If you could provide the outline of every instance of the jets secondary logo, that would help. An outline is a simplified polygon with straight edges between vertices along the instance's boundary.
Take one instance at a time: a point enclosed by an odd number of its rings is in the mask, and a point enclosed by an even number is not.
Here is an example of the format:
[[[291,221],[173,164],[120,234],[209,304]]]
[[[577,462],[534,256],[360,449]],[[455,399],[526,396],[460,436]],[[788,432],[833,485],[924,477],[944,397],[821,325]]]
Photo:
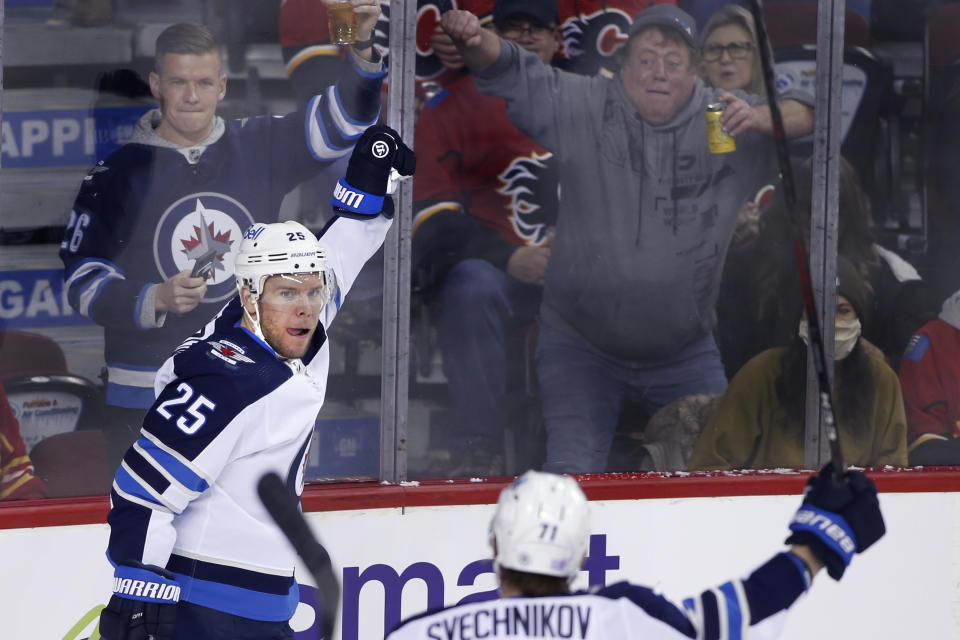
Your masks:
[[[171,205],[162,215],[155,234],[153,245],[155,263],[163,278],[167,279],[179,272],[188,269],[206,279],[207,292],[203,302],[208,303],[222,302],[236,293],[233,269],[234,257],[243,233],[254,221],[249,211],[238,201],[220,193],[202,192],[185,196]]]
[[[530,155],[514,159],[506,169],[497,176],[501,186],[496,191],[509,198],[510,220],[516,234],[531,246],[542,246],[549,240],[551,227],[555,224],[559,202],[559,187],[556,161],[551,153],[545,152],[541,154],[534,151]]]
[[[206,341],[211,347],[211,354],[225,361],[230,364],[235,365],[239,362],[252,363],[255,361],[246,356],[243,349],[235,344],[225,340],[220,341]]]

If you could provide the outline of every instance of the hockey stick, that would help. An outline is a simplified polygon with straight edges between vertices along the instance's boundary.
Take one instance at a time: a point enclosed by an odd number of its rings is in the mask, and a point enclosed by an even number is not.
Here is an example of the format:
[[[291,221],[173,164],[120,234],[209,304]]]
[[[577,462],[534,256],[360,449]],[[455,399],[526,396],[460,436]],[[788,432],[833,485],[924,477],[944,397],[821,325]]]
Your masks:
[[[782,114],[776,99],[772,49],[766,29],[761,0],[751,0],[751,10],[754,18],[767,98],[773,125],[773,135],[788,216],[794,233],[794,248],[800,276],[805,309],[807,314],[810,349],[817,377],[820,401],[824,416],[825,429],[836,479],[842,481],[845,469],[836,426],[831,384],[826,367],[826,355],[812,289],[806,248],[802,241],[802,235],[796,216],[796,193]]]
[[[336,621],[341,592],[340,583],[334,574],[329,554],[313,534],[300,511],[298,502],[278,475],[271,472],[261,477],[257,488],[260,498],[268,512],[306,565],[317,584],[321,622],[322,637],[326,640],[331,640],[336,626]]]

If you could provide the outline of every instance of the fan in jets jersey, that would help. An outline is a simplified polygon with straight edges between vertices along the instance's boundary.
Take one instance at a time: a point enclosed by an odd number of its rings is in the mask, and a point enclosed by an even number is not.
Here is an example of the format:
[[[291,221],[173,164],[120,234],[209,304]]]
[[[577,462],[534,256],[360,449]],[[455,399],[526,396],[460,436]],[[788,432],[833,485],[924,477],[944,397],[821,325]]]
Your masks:
[[[201,327],[234,294],[233,263],[242,232],[256,221],[277,221],[282,200],[289,191],[337,158],[346,157],[357,139],[379,117],[380,89],[385,72],[379,56],[369,60],[353,51],[339,68],[339,79],[312,99],[307,109],[281,116],[266,115],[230,121],[213,114],[226,92],[226,80],[212,35],[201,25],[183,24],[170,27],[158,39],[158,53],[166,39],[184,43],[158,55],[158,72],[151,73],[151,85],[163,108],[148,111],[136,126],[130,141],[93,167],[80,186],[60,249],[68,301],[81,315],[104,327],[108,379],[107,402],[111,407],[144,410],[154,401],[153,382],[158,367],[182,340]],[[203,292],[194,306],[170,309],[162,292],[182,272],[192,276],[188,284]],[[212,47],[207,54],[180,53],[199,44]],[[202,63],[210,75],[195,78]],[[178,91],[179,83],[192,85],[189,91]],[[198,127],[200,140],[187,141]]]
[[[338,214],[317,239],[305,226],[293,221],[253,225],[245,231],[235,261],[236,286],[239,293],[199,332],[184,342],[162,367],[156,378],[157,398],[144,420],[140,436],[125,455],[112,485],[108,558],[115,568],[114,594],[100,618],[100,633],[105,640],[152,637],[156,640],[212,638],[214,629],[237,629],[237,637],[287,637],[288,622],[300,599],[294,575],[295,552],[265,511],[255,489],[259,479],[270,471],[285,479],[292,496],[302,493],[304,465],[317,414],[324,402],[330,358],[327,330],[366,260],[381,246],[391,223],[393,209],[387,190],[390,172],[412,175],[414,157],[393,130],[377,124],[361,136],[334,197]]]
[[[830,465],[809,480],[803,503],[790,525],[789,550],[779,553],[743,579],[732,580],[675,604],[652,589],[623,582],[587,591],[569,593],[569,583],[582,565],[589,537],[589,505],[575,479],[543,472],[528,471],[501,493],[488,533],[494,553],[494,566],[500,582],[498,600],[473,602],[423,614],[405,621],[386,637],[390,640],[466,640],[470,638],[534,638],[557,637],[585,640],[773,639],[779,635],[788,609],[810,586],[813,577],[824,565],[835,580],[840,578],[854,553],[863,551],[885,533],[874,484],[862,474],[848,472],[842,481],[837,481]]]

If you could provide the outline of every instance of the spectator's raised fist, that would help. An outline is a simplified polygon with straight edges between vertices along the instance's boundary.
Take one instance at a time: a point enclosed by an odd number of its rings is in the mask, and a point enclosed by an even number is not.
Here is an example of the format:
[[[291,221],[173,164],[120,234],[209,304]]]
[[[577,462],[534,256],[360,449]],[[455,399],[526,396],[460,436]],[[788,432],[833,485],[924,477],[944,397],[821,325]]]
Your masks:
[[[458,46],[474,47],[479,46],[482,40],[482,28],[478,18],[472,12],[461,10],[451,10],[443,14],[441,21],[442,28]]]

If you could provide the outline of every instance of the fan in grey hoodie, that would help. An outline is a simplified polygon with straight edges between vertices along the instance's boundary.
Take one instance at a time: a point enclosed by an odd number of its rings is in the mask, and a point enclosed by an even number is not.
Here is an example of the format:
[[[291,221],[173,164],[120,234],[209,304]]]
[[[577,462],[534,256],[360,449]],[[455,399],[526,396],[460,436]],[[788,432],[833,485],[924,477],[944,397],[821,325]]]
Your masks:
[[[632,26],[621,71],[615,78],[574,76],[543,65],[536,57],[482,29],[470,12],[452,11],[443,15],[443,26],[477,76],[479,90],[506,98],[508,116],[515,125],[559,158],[562,197],[541,310],[543,327],[538,364],[548,436],[546,469],[562,472],[602,472],[618,416],[620,394],[632,390],[645,399],[650,412],[686,394],[722,392],[727,384],[711,333],[716,322],[714,310],[723,263],[741,204],[750,199],[758,186],[777,177],[770,113],[761,97],[705,87],[696,74],[695,25],[691,17],[673,5],[657,5],[639,13]],[[736,152],[712,155],[708,147],[705,111],[708,104],[725,103],[722,124],[736,140]],[[782,104],[788,136],[803,135],[813,130],[809,96],[791,95]],[[610,387],[617,397],[594,401],[613,409],[576,408],[571,401],[587,402]],[[590,377],[579,383],[575,366]]]

